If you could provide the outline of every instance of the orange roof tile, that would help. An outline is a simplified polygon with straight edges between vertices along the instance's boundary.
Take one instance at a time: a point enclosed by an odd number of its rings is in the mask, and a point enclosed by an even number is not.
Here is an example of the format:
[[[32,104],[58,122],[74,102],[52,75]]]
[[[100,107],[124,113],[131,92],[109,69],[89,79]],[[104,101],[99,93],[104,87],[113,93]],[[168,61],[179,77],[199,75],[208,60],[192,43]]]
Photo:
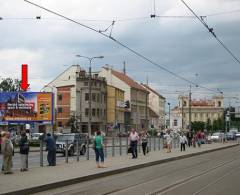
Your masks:
[[[143,91],[147,93],[149,93],[146,89],[132,79],[123,73],[113,70],[111,70],[112,74],[124,82],[132,88],[133,88]]]

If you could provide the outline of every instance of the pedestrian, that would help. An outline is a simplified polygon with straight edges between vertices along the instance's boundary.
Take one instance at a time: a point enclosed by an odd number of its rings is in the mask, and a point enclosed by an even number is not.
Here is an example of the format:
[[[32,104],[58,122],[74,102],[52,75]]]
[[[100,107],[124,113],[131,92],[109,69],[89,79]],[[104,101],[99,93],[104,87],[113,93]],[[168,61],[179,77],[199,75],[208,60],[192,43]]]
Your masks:
[[[193,135],[192,131],[189,131],[187,134],[188,146],[191,147],[192,143]]]
[[[21,167],[20,171],[28,171],[28,161],[29,147],[29,143],[28,138],[25,132],[23,132],[22,131],[21,136],[19,143],[20,151],[21,163]]]
[[[171,136],[170,131],[168,131],[166,135],[167,149],[167,153],[170,153],[171,152],[172,144],[172,134]]]
[[[198,147],[201,147],[202,139],[202,134],[200,130],[199,130],[197,134],[197,141]]]
[[[4,174],[10,174],[14,173],[12,171],[12,163],[13,149],[13,145],[10,138],[10,133],[8,132],[4,133],[3,132],[2,142],[2,146],[1,146],[3,157],[3,170]]]
[[[133,129],[132,127],[131,132],[129,136],[129,140],[132,154],[132,159],[133,159],[137,158],[138,154],[137,153],[137,145],[139,140],[139,136],[134,127]]]
[[[188,141],[185,135],[183,134],[182,133],[179,137],[179,139],[181,146],[181,151],[185,151],[185,146],[188,142]]]
[[[148,142],[147,138],[148,136],[148,132],[147,134],[146,130],[143,129],[141,133],[141,140],[143,153],[145,156],[148,151],[147,147],[149,146],[147,146]]]
[[[98,130],[94,139],[95,149],[96,160],[97,168],[106,168],[106,166],[104,164],[104,159],[103,144],[103,138],[101,134],[101,131]],[[101,164],[100,162],[101,159]]]
[[[48,152],[47,158],[49,166],[56,166],[56,144],[54,139],[49,132],[48,134],[47,132],[47,138],[45,139],[46,145],[46,149]]]

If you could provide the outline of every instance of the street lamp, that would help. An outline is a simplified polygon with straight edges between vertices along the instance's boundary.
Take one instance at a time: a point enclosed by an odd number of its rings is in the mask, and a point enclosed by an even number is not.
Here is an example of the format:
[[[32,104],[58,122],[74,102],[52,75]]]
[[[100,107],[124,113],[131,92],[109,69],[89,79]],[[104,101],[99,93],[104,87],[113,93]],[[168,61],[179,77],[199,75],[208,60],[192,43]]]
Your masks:
[[[89,113],[88,128],[88,135],[90,139],[91,133],[91,125],[92,115],[91,108],[92,110],[91,105],[92,96],[91,93],[91,68],[92,60],[95,59],[101,59],[105,57],[103,56],[99,56],[91,57],[79,55],[76,55],[76,57],[78,57],[85,58],[89,60],[89,82],[88,86],[89,90]]]
[[[169,107],[169,129],[170,127],[170,103],[167,103]]]

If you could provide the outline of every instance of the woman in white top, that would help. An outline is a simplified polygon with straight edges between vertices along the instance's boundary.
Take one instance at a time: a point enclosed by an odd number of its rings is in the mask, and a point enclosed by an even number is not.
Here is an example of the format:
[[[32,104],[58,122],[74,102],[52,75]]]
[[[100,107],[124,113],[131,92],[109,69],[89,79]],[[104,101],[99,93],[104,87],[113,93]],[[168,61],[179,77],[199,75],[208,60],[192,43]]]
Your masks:
[[[132,127],[131,132],[129,136],[129,140],[132,154],[132,158],[135,159],[133,158],[137,158],[137,145],[139,140],[139,136],[135,129],[133,128]]]
[[[181,151],[185,151],[185,143],[186,145],[188,141],[185,135],[183,134],[182,133],[179,137],[179,139],[181,146]]]
[[[171,152],[172,144],[172,137],[170,133],[171,132],[167,132],[166,136],[167,148],[167,153],[170,153]]]

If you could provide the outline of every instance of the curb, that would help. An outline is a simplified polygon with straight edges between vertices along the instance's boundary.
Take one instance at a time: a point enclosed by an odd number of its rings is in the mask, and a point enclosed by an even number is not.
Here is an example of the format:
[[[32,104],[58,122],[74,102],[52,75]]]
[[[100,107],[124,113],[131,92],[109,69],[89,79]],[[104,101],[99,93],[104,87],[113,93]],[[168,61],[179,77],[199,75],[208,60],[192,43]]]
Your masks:
[[[38,186],[9,192],[3,193],[3,195],[23,195],[41,192],[56,188],[74,184],[83,182],[108,176],[117,174],[142,168],[143,168],[160,164],[177,160],[184,159],[191,157],[200,155],[213,152],[215,151],[222,150],[238,146],[240,144],[235,144],[233,145],[220,148],[210,149],[212,150],[203,151],[195,153],[182,155],[180,156],[163,159],[146,163],[142,164],[135,165],[128,167],[122,168],[101,173],[94,174],[86,176],[80,177],[75,178],[63,181],[60,181],[43,185]]]

